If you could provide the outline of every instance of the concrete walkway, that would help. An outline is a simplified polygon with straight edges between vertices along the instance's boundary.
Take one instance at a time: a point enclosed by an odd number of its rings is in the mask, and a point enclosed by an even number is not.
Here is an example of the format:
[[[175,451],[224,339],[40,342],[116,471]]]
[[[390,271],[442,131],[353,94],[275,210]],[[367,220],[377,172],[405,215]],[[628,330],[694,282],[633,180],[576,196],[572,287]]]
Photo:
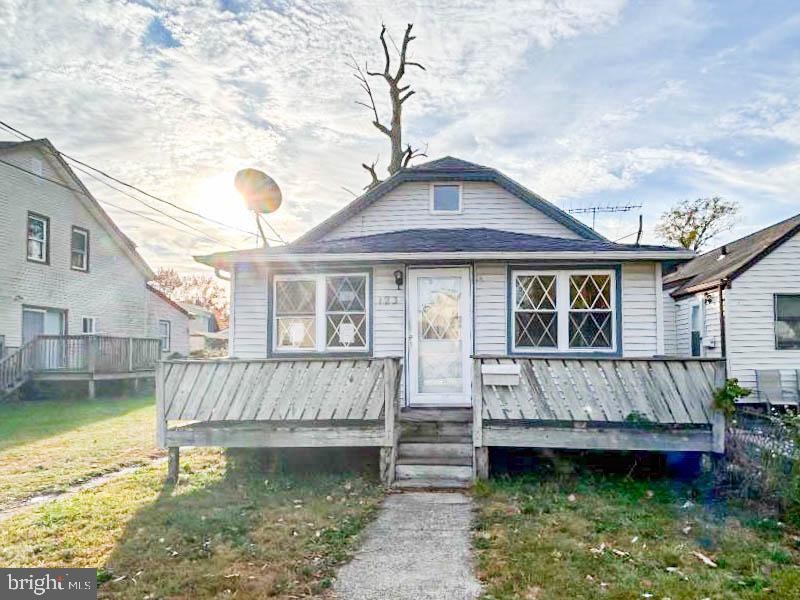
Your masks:
[[[334,588],[337,600],[473,600],[480,595],[481,587],[473,572],[470,533],[472,503],[468,497],[459,493],[425,493],[394,494],[387,497],[376,520],[366,531],[363,545],[351,562],[340,570]]]

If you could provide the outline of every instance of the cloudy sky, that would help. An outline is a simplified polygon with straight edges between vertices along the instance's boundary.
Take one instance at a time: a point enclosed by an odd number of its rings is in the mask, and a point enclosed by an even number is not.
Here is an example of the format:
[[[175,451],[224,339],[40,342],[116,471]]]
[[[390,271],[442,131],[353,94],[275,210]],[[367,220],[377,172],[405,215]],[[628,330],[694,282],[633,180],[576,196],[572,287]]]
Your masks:
[[[399,43],[405,23],[415,23],[412,55],[428,68],[408,76],[418,94],[405,105],[405,137],[428,148],[431,159],[448,154],[496,167],[566,209],[599,205],[642,204],[646,240],[656,240],[652,229],[661,211],[683,199],[719,194],[742,205],[739,223],[725,237],[732,238],[800,212],[800,11],[796,2],[730,2],[587,0],[399,2],[326,0],[104,1],[0,0],[0,119],[33,136],[47,137],[61,150],[148,191],[244,230],[255,229],[230,183],[236,170],[249,165],[265,170],[280,183],[285,205],[269,220],[289,240],[347,203],[369,180],[359,163],[388,155],[385,140],[370,124],[347,62],[349,55],[378,64],[381,51],[377,36],[383,21]],[[82,177],[99,199],[141,214],[134,215],[109,206],[108,211],[139,246],[151,265],[194,269],[190,254],[253,246],[254,237],[176,214],[218,241],[155,224],[139,215],[166,221],[164,217],[89,178]],[[635,231],[639,210],[598,219],[597,230],[613,239]]]

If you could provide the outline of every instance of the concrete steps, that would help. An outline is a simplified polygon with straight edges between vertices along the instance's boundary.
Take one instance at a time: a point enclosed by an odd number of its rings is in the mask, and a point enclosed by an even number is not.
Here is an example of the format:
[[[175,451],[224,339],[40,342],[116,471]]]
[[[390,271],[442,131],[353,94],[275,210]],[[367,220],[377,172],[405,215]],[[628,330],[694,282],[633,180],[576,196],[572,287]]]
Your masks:
[[[400,434],[395,472],[395,480],[394,487],[400,489],[463,489],[471,486],[473,478],[472,411],[461,409],[452,410],[440,409],[415,409],[401,414],[400,423]]]

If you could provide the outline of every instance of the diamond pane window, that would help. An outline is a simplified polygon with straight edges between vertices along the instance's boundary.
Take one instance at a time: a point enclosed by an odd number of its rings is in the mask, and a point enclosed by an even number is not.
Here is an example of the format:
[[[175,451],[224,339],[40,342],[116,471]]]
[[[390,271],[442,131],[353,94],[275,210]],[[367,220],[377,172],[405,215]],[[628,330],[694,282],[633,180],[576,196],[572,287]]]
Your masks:
[[[523,348],[557,348],[558,328],[556,275],[520,275],[515,278],[515,299],[514,342],[516,347]]]
[[[277,348],[307,350],[315,348],[316,281],[312,279],[277,280],[275,285],[276,321]]]
[[[367,345],[367,332],[366,295],[367,279],[365,275],[339,275],[325,277],[326,289],[326,347],[336,349],[364,349]]]
[[[613,351],[615,347],[616,308],[615,303],[615,272],[610,270],[577,272],[564,269],[553,269],[540,272],[514,271],[511,304],[513,311],[511,324],[512,348],[522,352],[528,351],[561,352],[597,350]]]
[[[293,275],[276,275],[274,283],[274,303],[273,342],[275,351],[315,352],[336,351],[362,351],[367,349],[369,336],[368,301],[368,276],[364,274],[321,274]]]
[[[569,294],[570,300],[569,323],[569,348],[609,348],[613,346],[612,340],[613,318],[612,320],[611,280],[610,275],[602,274],[578,274],[569,276]]]

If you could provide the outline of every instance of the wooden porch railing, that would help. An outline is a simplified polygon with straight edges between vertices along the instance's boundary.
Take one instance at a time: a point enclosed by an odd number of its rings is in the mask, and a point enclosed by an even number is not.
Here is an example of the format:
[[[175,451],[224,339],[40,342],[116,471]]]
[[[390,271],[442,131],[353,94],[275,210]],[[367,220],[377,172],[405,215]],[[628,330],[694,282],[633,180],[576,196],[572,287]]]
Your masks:
[[[724,452],[724,417],[713,406],[713,392],[725,382],[725,361],[705,359],[637,358],[600,359],[586,358],[500,358],[478,357],[474,361],[473,408],[473,433],[475,449],[487,446],[520,446],[558,448]]]
[[[384,479],[389,483],[394,472],[398,430],[398,388],[400,379],[399,358],[354,358],[350,359],[310,358],[306,359],[212,360],[166,360],[158,364],[156,375],[157,438],[159,446],[170,448],[170,478],[177,474],[178,450],[180,446],[256,447],[287,447],[376,446],[381,448],[381,471]]]

